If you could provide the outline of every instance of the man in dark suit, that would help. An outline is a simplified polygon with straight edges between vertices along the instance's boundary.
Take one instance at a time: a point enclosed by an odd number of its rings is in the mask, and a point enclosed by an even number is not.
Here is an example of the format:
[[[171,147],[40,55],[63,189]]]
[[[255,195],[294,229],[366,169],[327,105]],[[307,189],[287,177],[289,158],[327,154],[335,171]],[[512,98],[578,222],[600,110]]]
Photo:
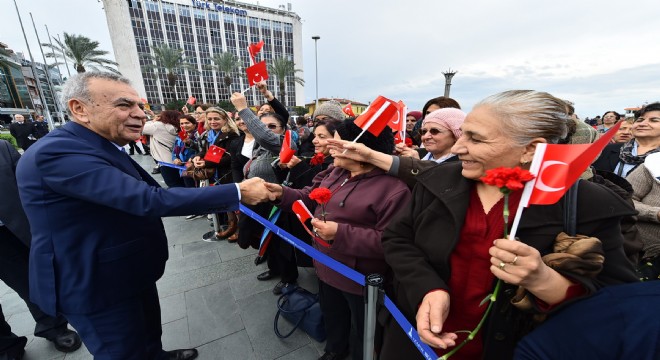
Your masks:
[[[18,165],[17,178],[21,185],[19,191],[32,231],[32,243],[30,255],[30,297],[46,314],[62,313],[78,331],[88,349],[97,360],[195,359],[198,350],[190,349],[166,352],[162,349],[160,309],[156,281],[162,276],[168,256],[168,244],[161,217],[224,212],[238,210],[239,201],[254,203],[272,198],[262,179],[240,183],[200,188],[162,189],[157,182],[123,151],[123,146],[139,138],[146,119],[141,98],[124,77],[110,73],[86,72],[72,76],[63,87],[62,96],[73,121],[51,132],[26,152]]]
[[[16,114],[15,117],[15,122],[12,122],[9,127],[10,133],[16,140],[19,147],[26,151],[34,142],[33,135],[33,128],[32,124],[25,121],[24,115]]]
[[[68,329],[66,320],[61,316],[53,317],[44,313],[35,305],[29,301],[28,270],[29,248],[31,238],[28,220],[23,210],[19,197],[15,174],[16,165],[20,156],[10,143],[4,140],[0,140],[0,189],[4,189],[0,206],[0,279],[17,293],[25,302],[36,323],[34,334],[52,341],[58,350],[64,352],[71,352],[77,350],[81,345],[81,340],[77,333]],[[23,336],[19,337],[12,333],[10,326],[6,322],[0,305],[0,359],[22,359],[27,338]]]
[[[49,130],[48,125],[44,120],[44,116],[40,115],[37,115],[36,121],[31,125],[33,125],[33,129],[32,133],[33,135],[37,140],[43,137],[49,133]]]

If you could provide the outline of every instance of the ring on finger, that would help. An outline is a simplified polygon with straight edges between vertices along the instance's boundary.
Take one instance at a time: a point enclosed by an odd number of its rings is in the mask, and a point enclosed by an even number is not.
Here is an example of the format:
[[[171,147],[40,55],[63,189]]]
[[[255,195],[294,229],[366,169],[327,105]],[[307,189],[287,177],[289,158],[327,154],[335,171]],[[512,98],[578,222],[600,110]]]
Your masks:
[[[506,263],[505,263],[501,261],[498,266],[500,270],[505,271],[505,269]]]
[[[516,265],[517,259],[518,261],[518,257],[516,254],[514,258],[510,263],[512,265]]]

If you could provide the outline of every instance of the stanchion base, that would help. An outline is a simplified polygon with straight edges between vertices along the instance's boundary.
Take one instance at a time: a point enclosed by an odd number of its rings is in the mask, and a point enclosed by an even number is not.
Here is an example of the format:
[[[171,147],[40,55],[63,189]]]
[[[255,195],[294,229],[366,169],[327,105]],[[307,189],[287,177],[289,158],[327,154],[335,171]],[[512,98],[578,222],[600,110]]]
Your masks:
[[[226,240],[226,236],[225,238],[218,238],[215,231],[209,231],[202,236],[202,240],[206,242],[214,242],[224,240]],[[226,225],[221,225],[219,231],[220,232],[224,231],[226,230],[228,226]]]

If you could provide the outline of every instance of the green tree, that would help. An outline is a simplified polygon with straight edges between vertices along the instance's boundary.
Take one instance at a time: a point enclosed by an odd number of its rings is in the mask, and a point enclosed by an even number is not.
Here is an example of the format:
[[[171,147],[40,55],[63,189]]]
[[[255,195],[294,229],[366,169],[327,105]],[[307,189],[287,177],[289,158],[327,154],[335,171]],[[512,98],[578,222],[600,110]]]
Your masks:
[[[227,52],[214,55],[212,59],[213,63],[212,65],[208,65],[207,68],[217,71],[223,75],[223,83],[227,90],[228,100],[231,96],[231,86],[232,82],[231,73],[236,70],[240,68],[241,64],[240,60],[235,57],[234,54]]]
[[[295,64],[293,61],[283,57],[279,58],[274,58],[271,64],[268,64],[268,71],[271,77],[273,76],[276,78],[279,90],[278,98],[286,107],[285,86],[287,77],[292,77],[293,81],[303,86],[305,80],[295,75],[303,70],[295,69]]]
[[[145,69],[153,69],[164,68],[166,73],[167,82],[170,88],[171,96],[171,101],[174,101],[176,97],[176,83],[181,72],[185,70],[196,72],[196,68],[186,60],[182,49],[174,48],[166,44],[161,44],[152,48],[152,53],[143,55],[142,56],[153,63],[144,66]]]
[[[101,69],[117,73],[120,71],[108,65],[118,66],[115,61],[113,61],[103,57],[108,55],[108,51],[98,49],[99,43],[81,35],[67,34],[65,31],[63,43],[58,39],[53,38],[56,44],[44,43],[41,45],[52,50],[46,57],[64,60],[65,58],[72,62],[77,72],[81,73],[85,72],[87,67],[97,70]],[[63,64],[59,62],[53,65],[54,66]]]

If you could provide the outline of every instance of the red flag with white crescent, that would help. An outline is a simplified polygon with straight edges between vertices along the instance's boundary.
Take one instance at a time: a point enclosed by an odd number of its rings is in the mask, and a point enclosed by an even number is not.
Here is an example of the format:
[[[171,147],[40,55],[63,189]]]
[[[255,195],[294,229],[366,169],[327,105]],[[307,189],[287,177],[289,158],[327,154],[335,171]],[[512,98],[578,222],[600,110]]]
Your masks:
[[[621,121],[592,144],[538,144],[535,151],[535,155],[529,171],[537,177],[528,183],[522,196],[521,203],[524,207],[531,204],[540,205],[549,205],[558,202],[564,194],[580,176],[593,162],[609,142],[620,126]]]
[[[388,125],[394,131],[398,131],[400,132],[405,130],[406,122],[406,110],[407,108],[403,101],[399,101],[396,105],[397,107],[397,111],[395,115],[389,120]]]
[[[247,68],[246,69],[248,80],[250,86],[254,86],[258,82],[267,80],[268,78],[267,66],[265,60],[255,64]]]
[[[345,114],[352,117],[355,117],[355,114],[352,109],[352,105],[353,104],[349,103],[342,109]]]
[[[215,145],[211,145],[206,153],[203,160],[214,163],[219,163],[226,150],[221,147]]]

